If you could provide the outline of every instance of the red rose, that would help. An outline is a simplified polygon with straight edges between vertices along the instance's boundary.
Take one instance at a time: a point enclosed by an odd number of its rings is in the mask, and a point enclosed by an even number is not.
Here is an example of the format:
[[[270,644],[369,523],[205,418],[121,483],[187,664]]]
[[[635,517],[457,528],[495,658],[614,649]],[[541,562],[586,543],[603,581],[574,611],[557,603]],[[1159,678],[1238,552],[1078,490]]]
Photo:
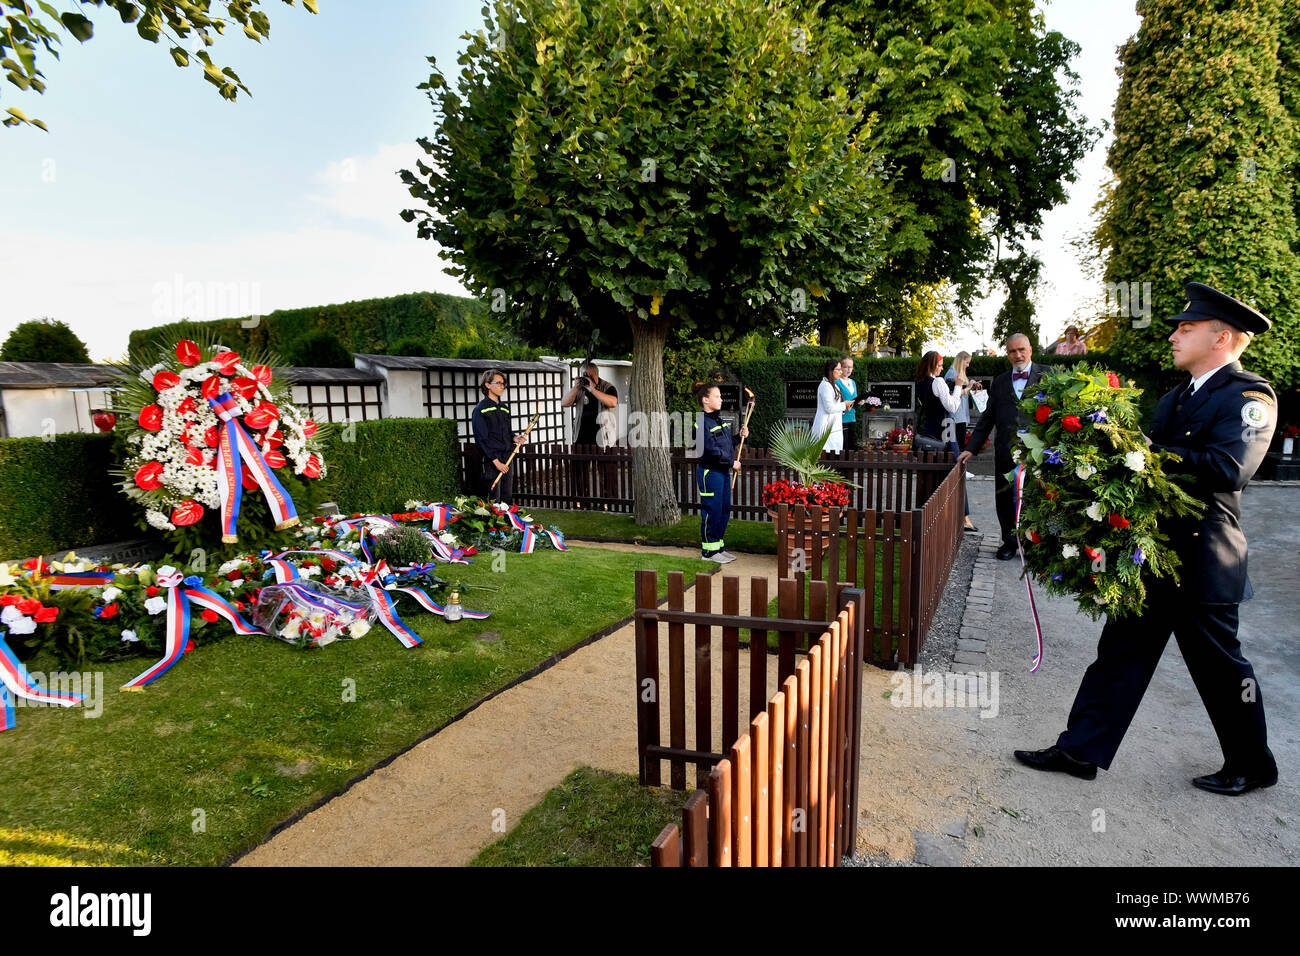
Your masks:
[[[184,499],[173,511],[171,515],[171,522],[178,526],[186,526],[194,524],[201,519],[204,513],[204,507],[193,499]]]
[[[1065,416],[1062,420],[1062,426],[1067,432],[1074,433],[1079,431],[1083,427],[1082,424],[1077,416]]]
[[[1127,519],[1118,514],[1111,514],[1108,520],[1110,525],[1117,529],[1127,528],[1131,524]]]
[[[109,619],[117,615],[119,608],[117,602],[107,605],[102,608],[99,616],[103,619]]]
[[[219,619],[219,615],[214,611],[210,609],[204,609],[201,615],[204,621],[210,623],[214,623]]]
[[[60,609],[53,607],[45,607],[38,610],[34,616],[35,623],[51,623],[56,619]]]
[[[1051,412],[1050,407],[1046,405],[1039,405],[1035,413],[1035,418],[1037,422],[1041,424],[1046,423],[1050,416]]]
[[[41,610],[43,606],[40,601],[31,598],[27,598],[19,601],[16,605],[17,610],[24,615],[32,615]]]
[[[18,595],[10,594],[6,594],[0,597],[0,607],[4,607],[15,606],[21,599]]]
[[[162,410],[157,404],[149,404],[141,408],[137,420],[141,428],[151,431],[161,431],[163,414]]]
[[[177,343],[175,350],[178,359],[182,365],[189,367],[196,365],[200,358],[200,351],[197,345],[193,341],[187,340],[182,340]]]
[[[1108,383],[1111,388],[1121,388],[1121,381],[1115,373],[1111,372],[1107,372]]]
[[[170,371],[162,370],[155,374],[152,380],[153,387],[159,392],[172,388],[179,384],[181,380],[178,375]]]
[[[1037,544],[1041,542],[1041,538],[1039,534],[1036,530],[1031,530],[1029,536],[1032,543]]]
[[[134,480],[137,486],[143,490],[156,490],[162,487],[161,476],[165,468],[160,462],[148,462],[135,471]]]
[[[332,559],[327,556],[322,556],[320,563],[322,568],[328,572],[333,572],[337,567],[337,563]]]
[[[242,570],[236,569],[229,572],[226,576],[227,580],[232,581],[243,580],[243,575]]]
[[[152,586],[153,585],[145,587],[147,597],[152,597],[157,596],[160,590],[157,586]]]

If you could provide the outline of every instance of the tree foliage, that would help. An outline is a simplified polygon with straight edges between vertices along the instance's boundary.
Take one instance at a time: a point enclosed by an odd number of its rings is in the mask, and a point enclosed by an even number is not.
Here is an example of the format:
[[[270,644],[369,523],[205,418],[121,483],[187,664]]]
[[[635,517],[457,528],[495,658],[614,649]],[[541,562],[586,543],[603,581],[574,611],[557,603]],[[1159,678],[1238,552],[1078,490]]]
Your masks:
[[[1006,289],[1006,299],[994,318],[993,337],[997,343],[1005,343],[1008,337],[1014,334],[1023,334],[1029,338],[1034,353],[1038,352],[1040,344],[1038,323],[1034,319],[1035,312],[1034,295],[1039,282],[1043,263],[1036,256],[1022,253],[1015,256],[997,260],[992,270],[995,278]]]
[[[1229,5],[1199,3],[1194,0],[1144,0],[1140,29],[1121,49],[1121,83],[1114,116],[1115,140],[1107,160],[1118,181],[1094,239],[1108,257],[1105,280],[1130,287],[1150,282],[1149,322],[1132,308],[1116,319],[1115,349],[1132,360],[1169,367],[1168,327],[1160,320],[1183,310],[1185,282],[1201,281],[1254,305],[1274,321],[1272,330],[1256,339],[1245,356],[1246,365],[1284,388],[1300,384],[1300,234],[1297,230],[1297,174],[1300,170],[1300,138],[1296,70],[1297,3],[1293,0],[1249,0]]]
[[[418,140],[429,159],[400,175],[425,208],[402,212],[424,238],[436,239],[456,265],[447,270],[480,296],[503,305],[507,319],[534,343],[583,351],[595,329],[602,352],[634,350],[634,383],[640,410],[664,409],[662,350],[670,325],[692,335],[732,340],[752,331],[810,330],[814,299],[859,286],[878,265],[885,224],[871,119],[844,83],[846,40],[816,37],[796,4],[785,0],[682,0],[674,5],[645,0],[523,0],[488,9],[485,30],[471,36],[454,89],[436,67],[425,85],[438,118],[434,136]],[[634,462],[638,521],[655,524],[679,520],[664,449],[635,449]]]
[[[90,363],[90,359],[86,345],[65,322],[46,317],[42,319],[23,322],[16,326],[0,347],[0,360],[18,362],[76,363]]]
[[[239,93],[252,94],[232,69],[216,65],[204,48],[214,45],[214,34],[223,35],[227,26],[238,25],[249,39],[259,42],[270,35],[269,18],[258,8],[260,0],[163,0],[78,0],[77,9],[61,11],[49,2],[26,3],[21,0],[0,0],[0,67],[9,81],[23,91],[45,92],[44,73],[37,68],[37,56],[43,52],[58,59],[62,40],[60,28],[83,44],[93,37],[94,24],[82,11],[90,7],[106,7],[117,13],[124,24],[133,24],[140,37],[155,44],[165,39],[170,45],[170,55],[179,68],[189,66],[191,53],[201,64],[205,80],[216,87],[223,98],[234,101]],[[31,119],[18,107],[8,107],[3,125],[29,124],[46,130],[46,125],[38,119]],[[313,14],[318,12],[316,0],[302,0],[304,7]],[[214,15],[213,6],[224,7],[226,16]],[[296,0],[283,0],[287,5],[294,6]]]
[[[1075,181],[1075,167],[1097,136],[1076,107],[1078,77],[1069,66],[1080,47],[1056,31],[1047,31],[1031,0],[922,0],[901,4],[887,0],[830,0],[819,7],[826,23],[846,28],[831,35],[852,37],[854,68],[845,81],[865,96],[865,109],[878,120],[872,135],[885,154],[893,223],[884,262],[864,288],[833,300],[832,311],[823,310],[823,341],[830,325],[860,320],[882,329],[884,340],[899,344],[933,337],[943,330],[928,323],[947,319],[941,311],[897,307],[937,283],[950,282],[955,311],[968,315],[977,285],[987,277],[995,236],[1014,248],[1039,234],[1043,213],[1066,199],[1065,183]]]

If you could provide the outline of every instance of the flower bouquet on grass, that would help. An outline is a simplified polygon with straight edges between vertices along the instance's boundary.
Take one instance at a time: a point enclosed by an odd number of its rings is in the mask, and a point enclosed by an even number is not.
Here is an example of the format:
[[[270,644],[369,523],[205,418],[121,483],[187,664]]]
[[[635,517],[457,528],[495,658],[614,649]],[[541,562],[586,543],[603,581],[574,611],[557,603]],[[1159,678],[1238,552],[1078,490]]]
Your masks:
[[[1027,465],[1019,523],[1027,570],[1051,593],[1076,595],[1080,609],[1094,619],[1103,614],[1122,616],[1140,613],[1145,603],[1147,581],[1155,577],[1177,579],[1178,560],[1158,526],[1158,519],[1199,515],[1204,507],[1163,472],[1164,462],[1180,460],[1176,454],[1150,451],[1137,423],[1136,401],[1141,391],[1123,385],[1115,374],[1084,364],[1043,376],[1034,394],[1025,393],[1019,406],[1033,421],[1012,458]]]

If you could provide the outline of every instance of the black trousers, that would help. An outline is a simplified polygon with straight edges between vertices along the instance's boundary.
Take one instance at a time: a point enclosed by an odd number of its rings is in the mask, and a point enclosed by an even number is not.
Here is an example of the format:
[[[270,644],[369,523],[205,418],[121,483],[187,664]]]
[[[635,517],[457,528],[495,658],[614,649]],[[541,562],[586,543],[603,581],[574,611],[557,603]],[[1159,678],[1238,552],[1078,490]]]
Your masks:
[[[859,447],[858,438],[858,434],[859,422],[855,420],[850,422],[843,422],[842,426],[843,442],[843,446],[845,450],[855,450]]]
[[[487,500],[505,504],[512,504],[513,467],[502,475],[494,490],[491,486],[500,472],[488,461],[487,468],[482,475],[482,496]]]
[[[1267,775],[1276,771],[1276,762],[1268,747],[1262,694],[1250,663],[1242,655],[1238,635],[1238,605],[1210,605],[1193,603],[1175,587],[1158,583],[1149,591],[1147,612],[1138,618],[1108,619],[1100,638],[1096,661],[1086,670],[1067,722],[1067,729],[1058,738],[1057,745],[1075,758],[1109,768],[1154,673],[1172,630],[1219,740],[1228,773],[1235,775]]]
[[[995,504],[1004,545],[1016,545],[1015,522],[1014,489],[1013,484],[1004,477],[1014,466],[1009,453],[1004,457],[995,450]]]

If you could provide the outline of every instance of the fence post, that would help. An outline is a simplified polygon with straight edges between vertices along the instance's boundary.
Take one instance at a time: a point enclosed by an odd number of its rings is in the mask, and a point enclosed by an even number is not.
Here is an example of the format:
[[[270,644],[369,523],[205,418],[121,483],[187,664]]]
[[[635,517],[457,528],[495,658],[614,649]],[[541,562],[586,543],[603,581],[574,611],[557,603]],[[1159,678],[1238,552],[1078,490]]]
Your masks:
[[[640,785],[645,786],[660,786],[660,760],[647,755],[647,747],[659,744],[659,712],[658,623],[638,616],[634,627],[635,641],[638,749]],[[635,604],[638,609],[657,607],[657,573],[652,570],[640,570],[635,575]]]
[[[846,846],[852,853],[856,846],[858,810],[862,704],[862,671],[866,655],[866,614],[865,591],[858,589],[845,589],[840,596],[840,606],[849,608],[853,616],[849,666],[849,704],[851,708],[849,722],[849,752],[846,759],[849,770],[847,775],[848,791],[847,807],[845,811],[846,833]]]

